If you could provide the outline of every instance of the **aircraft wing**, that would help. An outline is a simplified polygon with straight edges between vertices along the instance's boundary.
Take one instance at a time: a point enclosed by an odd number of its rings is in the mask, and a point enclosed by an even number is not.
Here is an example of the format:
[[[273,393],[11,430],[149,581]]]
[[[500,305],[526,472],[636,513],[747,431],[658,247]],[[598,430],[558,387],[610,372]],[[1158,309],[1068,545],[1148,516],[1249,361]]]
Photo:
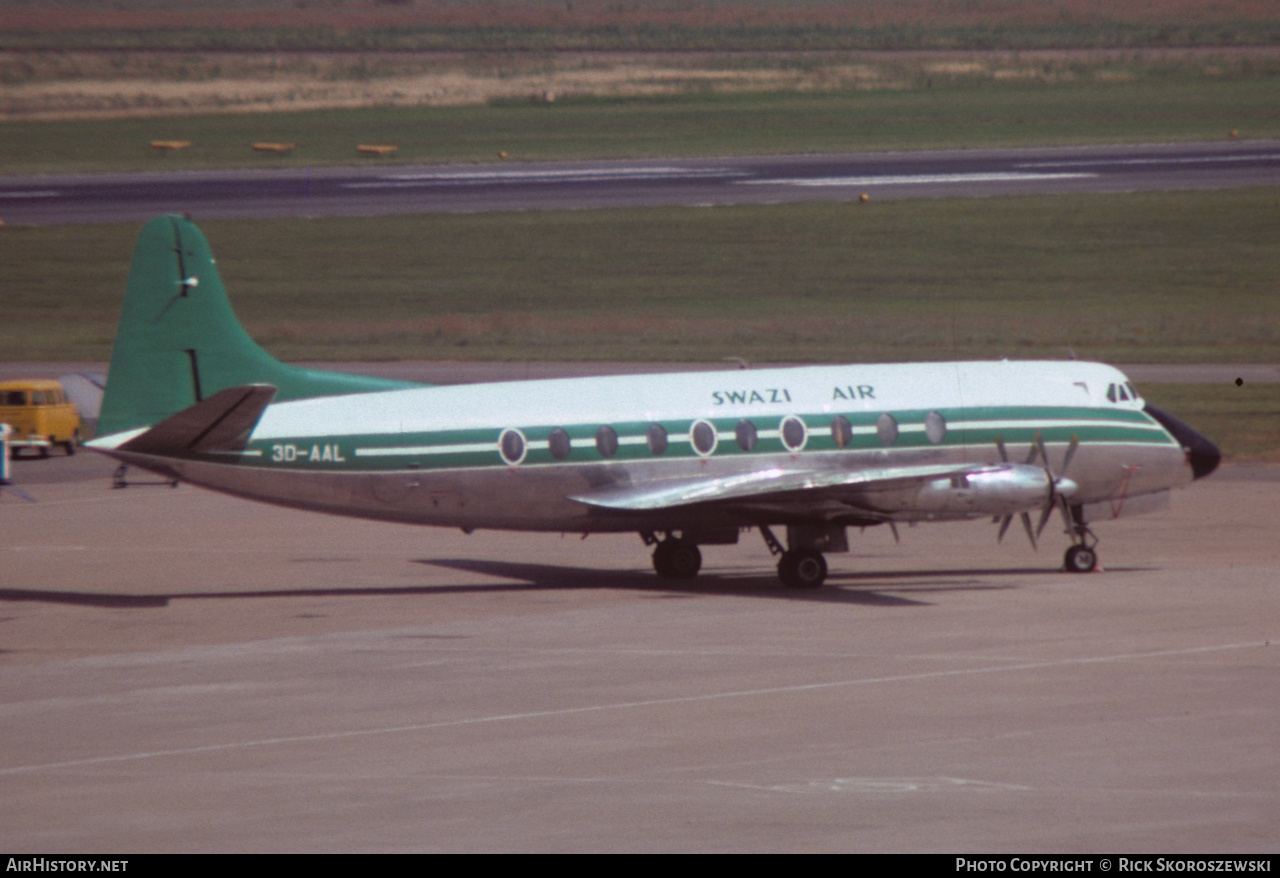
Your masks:
[[[726,476],[666,481],[622,487],[611,487],[572,496],[568,499],[599,508],[623,511],[653,511],[706,503],[747,502],[794,500],[811,494],[815,501],[828,489],[849,488],[878,491],[904,488],[929,480],[967,474],[992,467],[986,464],[947,464],[886,467],[846,471],[812,471],[774,468]]]

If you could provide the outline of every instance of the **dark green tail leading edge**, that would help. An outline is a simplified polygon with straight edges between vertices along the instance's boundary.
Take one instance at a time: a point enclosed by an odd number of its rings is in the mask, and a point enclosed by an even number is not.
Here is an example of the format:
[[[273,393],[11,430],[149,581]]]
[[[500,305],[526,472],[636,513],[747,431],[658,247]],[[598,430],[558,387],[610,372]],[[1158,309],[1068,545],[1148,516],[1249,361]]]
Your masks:
[[[179,215],[157,217],[145,225],[136,244],[97,429],[99,436],[154,424],[225,389],[252,384],[269,384],[278,388],[276,401],[367,392],[419,386],[409,382],[305,369],[280,363],[255,343],[241,327],[232,310],[205,237],[193,223]]]

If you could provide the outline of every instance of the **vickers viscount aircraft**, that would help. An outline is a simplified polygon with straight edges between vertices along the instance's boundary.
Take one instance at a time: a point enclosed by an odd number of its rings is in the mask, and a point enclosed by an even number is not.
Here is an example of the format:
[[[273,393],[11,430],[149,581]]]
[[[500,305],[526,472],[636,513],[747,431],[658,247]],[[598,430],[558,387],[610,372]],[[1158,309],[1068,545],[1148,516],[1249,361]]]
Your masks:
[[[1034,545],[1050,519],[1059,515],[1070,541],[1064,567],[1077,573],[1095,569],[1097,558],[1090,522],[1162,507],[1170,490],[1211,473],[1219,463],[1218,448],[1188,426],[1143,401],[1121,371],[1099,363],[1006,361],[827,366],[514,382],[466,386],[433,386],[296,368],[276,361],[249,338],[232,312],[205,237],[187,218],[165,215],[145,225],[135,251],[94,448],[133,466],[249,499],[323,512],[438,526],[580,533],[635,532],[651,547],[654,567],[663,578],[693,578],[701,568],[700,544],[735,544],[743,532],[755,529],[778,559],[778,575],[788,587],[815,587],[827,577],[826,553],[848,551],[847,528],[912,522],[991,518],[1001,539],[1016,517]]]

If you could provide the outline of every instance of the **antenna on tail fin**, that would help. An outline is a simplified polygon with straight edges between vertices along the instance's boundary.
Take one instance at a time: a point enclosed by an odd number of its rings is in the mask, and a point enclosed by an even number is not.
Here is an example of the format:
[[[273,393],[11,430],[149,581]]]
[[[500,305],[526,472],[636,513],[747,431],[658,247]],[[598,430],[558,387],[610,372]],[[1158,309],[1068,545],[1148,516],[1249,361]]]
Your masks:
[[[278,388],[277,401],[423,386],[409,382],[300,368],[279,362],[250,338],[234,315],[205,236],[190,220],[175,214],[154,218],[143,227],[135,249],[97,429],[101,436],[156,423],[229,387],[266,383]]]

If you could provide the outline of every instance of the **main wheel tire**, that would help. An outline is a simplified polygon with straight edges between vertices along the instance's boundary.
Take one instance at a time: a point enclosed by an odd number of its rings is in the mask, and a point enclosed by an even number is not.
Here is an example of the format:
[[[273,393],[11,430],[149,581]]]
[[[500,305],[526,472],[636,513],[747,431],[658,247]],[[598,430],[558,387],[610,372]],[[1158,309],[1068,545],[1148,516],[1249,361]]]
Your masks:
[[[809,589],[821,587],[827,576],[828,569],[824,556],[819,552],[811,550],[792,550],[783,553],[778,565],[778,576],[786,587],[796,589]]]
[[[1096,552],[1092,549],[1082,545],[1074,545],[1067,550],[1064,557],[1064,567],[1068,572],[1079,573],[1087,573],[1096,569],[1098,560]]]
[[[655,570],[661,577],[671,579],[690,579],[696,577],[700,569],[702,561],[701,554],[696,544],[680,539],[671,538],[659,542],[652,556]]]

